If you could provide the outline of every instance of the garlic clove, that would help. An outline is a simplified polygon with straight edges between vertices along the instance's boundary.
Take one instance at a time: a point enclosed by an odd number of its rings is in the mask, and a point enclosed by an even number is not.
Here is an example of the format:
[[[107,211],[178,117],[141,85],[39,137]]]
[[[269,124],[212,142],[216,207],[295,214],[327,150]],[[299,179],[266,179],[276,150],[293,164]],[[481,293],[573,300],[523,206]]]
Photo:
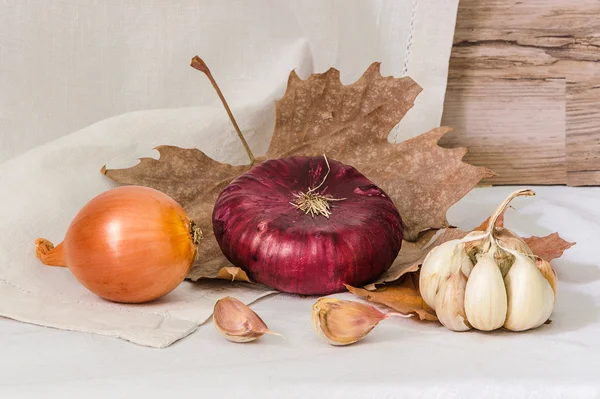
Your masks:
[[[461,268],[459,269],[444,283],[441,286],[436,298],[436,313],[438,318],[442,325],[453,331],[466,331],[472,329],[467,319],[464,306],[465,290],[467,282],[467,277]]]
[[[554,292],[548,280],[546,280],[532,259],[526,256],[516,252],[511,252],[515,257],[515,261],[510,270],[505,278],[505,282],[508,301],[507,317],[505,322],[504,327],[512,331],[522,331],[538,327],[543,324],[549,319],[554,307]]]
[[[265,334],[280,335],[271,331],[260,317],[249,307],[237,299],[228,296],[217,301],[214,308],[213,317],[213,322],[218,331],[227,339],[232,342],[241,343],[253,341]]]
[[[312,321],[315,332],[331,345],[339,346],[348,345],[356,342],[366,336],[381,320],[385,319],[389,316],[370,305],[357,302],[342,300],[331,298],[321,298],[313,305],[312,314]]]
[[[539,257],[535,257],[535,262],[536,266],[541,273],[544,277],[549,283],[554,293],[554,298],[556,302],[557,288],[557,276],[555,271],[549,262]]]
[[[420,292],[426,304],[435,310],[436,302],[436,296],[441,284],[445,282],[454,272],[466,264],[468,269],[472,268],[472,263],[466,254],[462,240],[451,240],[441,244],[430,251],[423,262],[420,270],[419,285]]]
[[[494,330],[503,326],[506,318],[507,310],[507,295],[501,272],[494,258],[494,247],[492,250],[480,257],[470,273],[465,290],[465,311],[467,319],[471,326],[479,330],[486,331]]]

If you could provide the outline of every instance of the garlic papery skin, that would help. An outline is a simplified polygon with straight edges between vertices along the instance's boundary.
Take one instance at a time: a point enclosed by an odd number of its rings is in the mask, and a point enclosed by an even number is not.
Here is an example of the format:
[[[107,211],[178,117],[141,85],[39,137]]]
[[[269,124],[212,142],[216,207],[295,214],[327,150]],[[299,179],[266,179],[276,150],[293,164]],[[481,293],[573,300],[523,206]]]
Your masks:
[[[335,346],[339,346],[348,345],[356,342],[364,337],[382,320],[388,317],[388,315],[369,305],[357,302],[342,300],[331,298],[321,298],[313,305],[312,314],[312,321],[315,332],[328,343]]]
[[[470,270],[472,264],[464,249],[464,245],[463,240],[458,239],[448,241],[434,248],[429,252],[424,261],[420,270],[419,287],[421,295],[426,304],[435,310],[436,308],[436,296],[441,284],[445,282],[455,271],[464,266]]]
[[[554,293],[554,298],[556,303],[557,287],[557,276],[555,271],[549,262],[543,259],[536,256],[535,261],[536,266],[541,273],[544,277],[549,283]]]
[[[493,232],[494,238],[498,244],[499,247],[509,250],[515,250],[518,252],[528,255],[533,256],[533,253],[529,247],[522,238],[517,235],[517,234],[506,228],[496,226]],[[482,245],[482,241],[470,241],[465,244],[468,254],[471,250],[478,253],[483,252],[487,252],[491,243],[492,242],[487,242],[487,249]],[[465,236],[465,239],[469,239],[473,237],[481,236],[487,232],[480,231],[473,231]]]
[[[524,255],[514,251],[510,251],[515,257],[515,261],[504,279],[506,288],[508,303],[507,317],[503,327],[512,331],[522,331],[538,327],[543,324],[549,319],[554,307],[554,292],[550,284],[538,269],[532,259]]]
[[[263,334],[281,335],[270,330],[264,322],[255,312],[242,302],[234,298],[228,296],[217,301],[214,308],[213,317],[213,322],[218,331],[227,339],[232,342],[241,343],[250,342],[260,338]]]
[[[446,282],[442,283],[436,297],[436,313],[438,318],[442,325],[453,331],[466,331],[472,329],[467,319],[464,306],[465,290],[467,282],[467,277],[461,267]]]
[[[479,330],[485,331],[489,331],[497,329],[503,326],[505,322],[507,313],[507,295],[502,275],[498,266],[494,258],[495,246],[492,246],[491,250],[480,257],[469,275],[465,290],[465,311],[467,319],[471,326]]]
[[[513,250],[526,255],[533,256],[533,253],[529,247],[522,238],[512,231],[506,228],[497,227],[494,231],[494,237],[497,241],[498,245],[506,250]]]

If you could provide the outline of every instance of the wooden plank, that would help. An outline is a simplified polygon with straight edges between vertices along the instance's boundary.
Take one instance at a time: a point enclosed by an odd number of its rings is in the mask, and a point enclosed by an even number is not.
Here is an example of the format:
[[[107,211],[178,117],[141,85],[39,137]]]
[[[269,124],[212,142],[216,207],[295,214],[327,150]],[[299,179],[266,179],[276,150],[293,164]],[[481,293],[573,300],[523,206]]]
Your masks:
[[[600,75],[598,81],[569,82],[567,86],[567,107],[566,111],[567,129],[567,183],[572,186],[593,185],[600,185]]]
[[[600,2],[596,0],[460,0],[457,18],[457,27],[455,35],[455,42],[475,40],[476,41],[494,40],[498,39],[517,42],[523,45],[543,46],[547,43],[554,45],[559,44],[563,40],[567,42],[571,39],[587,37],[597,37],[600,30],[600,21],[598,17],[600,10]]]
[[[454,79],[449,82],[444,109],[443,124],[455,127],[456,132],[444,137],[440,144],[446,147],[466,146],[470,150],[464,160],[475,165],[484,165],[494,170],[497,176],[484,182],[495,184],[562,184],[566,181],[565,153],[565,79],[520,80],[480,78]]]
[[[480,164],[501,170],[503,175],[492,181],[499,184],[568,184],[573,185],[600,184],[600,121],[594,105],[600,103],[600,29],[600,0],[460,0],[453,50],[450,61],[448,103],[445,108],[444,123],[451,125],[459,123],[460,129],[451,141],[470,147],[469,158]],[[498,126],[511,126],[511,135],[519,139],[521,153],[535,153],[535,161],[527,163],[529,170],[514,166],[509,153],[513,149],[511,144],[502,142],[509,137]],[[528,122],[524,112],[530,112],[531,120],[537,120],[540,114],[549,116],[564,129],[560,135],[555,125],[550,132],[538,126],[549,126],[543,121],[534,126]],[[549,115],[541,109],[549,105],[558,112],[557,101],[565,101],[563,117]],[[553,99],[548,98],[553,90],[564,90],[563,95]],[[562,150],[563,167],[559,168],[560,137],[563,137]],[[482,146],[478,135],[484,136],[490,145]],[[513,105],[500,105],[512,98]],[[544,158],[550,163],[545,166],[539,164]],[[475,101],[474,93],[477,89],[480,93]],[[464,98],[465,103],[461,104],[458,98]],[[527,88],[535,91],[526,94]],[[482,115],[489,119],[486,124]]]

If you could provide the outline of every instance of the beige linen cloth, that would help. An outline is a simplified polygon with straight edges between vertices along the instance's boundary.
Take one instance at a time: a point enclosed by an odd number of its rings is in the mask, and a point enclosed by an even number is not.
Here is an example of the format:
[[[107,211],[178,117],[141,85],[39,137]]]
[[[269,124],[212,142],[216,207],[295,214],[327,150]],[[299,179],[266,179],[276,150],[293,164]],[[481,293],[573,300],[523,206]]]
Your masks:
[[[145,305],[118,305],[99,299],[77,283],[67,269],[42,266],[34,255],[33,241],[41,236],[60,243],[72,218],[89,199],[114,185],[100,173],[101,166],[120,167],[135,165],[137,157],[158,155],[151,149],[160,144],[197,147],[215,159],[237,164],[246,162],[244,152],[214,92],[204,76],[188,66],[192,56],[199,53],[211,67],[256,155],[266,150],[274,126],[275,100],[283,95],[288,74],[294,68],[302,78],[333,66],[341,70],[344,84],[356,80],[372,61],[382,61],[382,74],[413,77],[424,89],[413,109],[389,137],[399,141],[431,129],[440,123],[453,32],[458,1],[437,0],[319,1],[315,0],[277,1],[121,1],[85,2],[32,0],[0,3],[0,226],[0,315],[34,324],[113,336],[151,347],[165,347],[194,331],[210,317],[215,300],[228,294],[250,303],[270,293],[268,289],[254,285],[216,281],[186,282],[166,297]]]

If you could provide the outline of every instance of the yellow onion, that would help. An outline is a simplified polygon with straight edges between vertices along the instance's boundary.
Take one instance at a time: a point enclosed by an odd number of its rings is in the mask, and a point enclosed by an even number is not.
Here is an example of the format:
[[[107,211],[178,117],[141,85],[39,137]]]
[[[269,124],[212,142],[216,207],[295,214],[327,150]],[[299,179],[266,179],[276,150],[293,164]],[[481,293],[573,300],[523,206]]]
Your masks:
[[[201,233],[180,205],[166,194],[150,188],[137,186],[123,186],[100,194],[85,205],[71,222],[63,242],[55,247],[50,241],[42,238],[36,240],[36,256],[46,265],[68,267],[78,281],[96,295],[115,302],[139,303],[153,300],[169,293],[183,281],[193,263]]]

